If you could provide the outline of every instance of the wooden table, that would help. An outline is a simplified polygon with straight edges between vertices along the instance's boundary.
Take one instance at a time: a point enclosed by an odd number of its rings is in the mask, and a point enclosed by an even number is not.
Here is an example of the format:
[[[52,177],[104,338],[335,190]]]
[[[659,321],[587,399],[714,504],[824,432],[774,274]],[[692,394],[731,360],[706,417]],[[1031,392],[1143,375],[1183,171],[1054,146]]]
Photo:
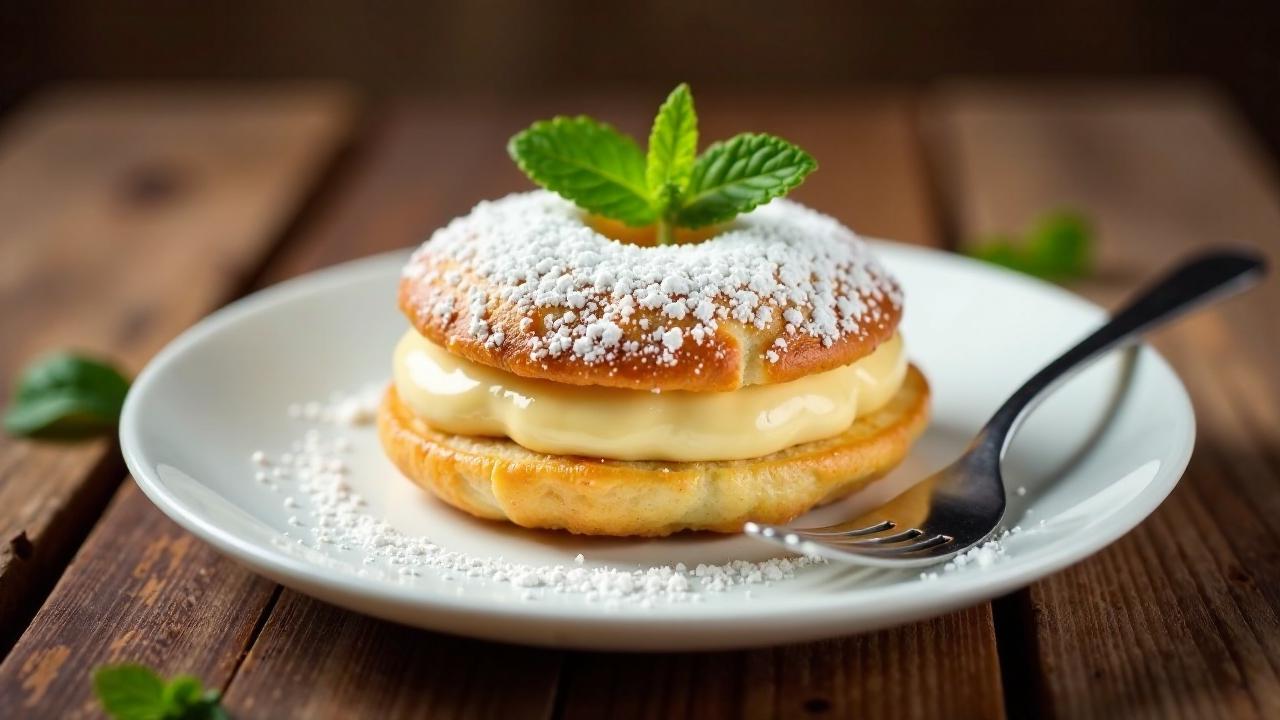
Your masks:
[[[88,673],[101,663],[139,660],[170,674],[189,671],[226,690],[226,706],[238,717],[1020,717],[1280,717],[1280,288],[1273,278],[1259,291],[1158,334],[1154,339],[1188,383],[1201,422],[1198,448],[1186,477],[1162,507],[1136,530],[1095,557],[1018,593],[952,615],[870,635],[745,652],[668,655],[597,654],[502,646],[400,627],[328,606],[249,573],[173,525],[129,483],[114,442],[53,446],[0,438],[0,716],[77,717],[96,714]],[[528,186],[504,154],[505,138],[532,120],[561,111],[588,111],[642,135],[655,97],[459,98],[368,101],[333,86],[261,88],[64,88],[34,97],[0,128],[0,379],[43,350],[67,345],[105,353],[135,372],[170,338],[219,305],[255,289],[332,263],[413,243],[478,200]],[[1221,241],[1251,245],[1280,261],[1280,192],[1274,167],[1220,94],[1199,85],[1020,87],[955,84],[924,93],[769,97],[698,96],[706,138],[747,128],[774,131],[810,149],[823,165],[797,196],[868,234],[951,249],[988,230],[1018,230],[1044,210],[1064,205],[1083,209],[1098,222],[1101,272],[1072,289],[1110,303],[1186,251]]]

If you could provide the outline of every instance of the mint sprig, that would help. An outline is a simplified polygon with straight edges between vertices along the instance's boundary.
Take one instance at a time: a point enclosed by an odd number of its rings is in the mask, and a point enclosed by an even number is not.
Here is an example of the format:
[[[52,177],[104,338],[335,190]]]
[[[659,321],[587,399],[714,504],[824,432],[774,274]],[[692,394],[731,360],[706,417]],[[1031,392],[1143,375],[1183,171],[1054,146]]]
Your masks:
[[[634,140],[605,124],[584,116],[574,118],[560,117],[537,123],[510,139],[508,150],[520,168],[535,182],[556,192],[587,210],[634,226],[650,224],[657,216],[650,198],[645,177],[645,158]]]
[[[660,193],[674,189],[677,194],[687,186],[697,155],[697,143],[698,139],[697,118],[691,93],[686,84],[680,84],[668,97],[660,107],[651,128],[646,159],[646,185],[652,197],[659,197]]]
[[[229,717],[220,704],[220,692],[215,689],[205,690],[197,678],[187,675],[180,675],[167,682],[146,666],[132,664],[98,667],[93,678],[93,686],[105,712],[116,720],[225,720]]]
[[[1041,278],[1060,281],[1084,277],[1091,273],[1094,238],[1093,228],[1082,214],[1067,210],[1059,210],[1042,215],[1023,236],[991,235],[966,252],[973,257]]]
[[[728,141],[714,144],[697,160],[675,220],[683,227],[700,227],[728,220],[737,214],[784,195],[802,182],[805,176],[817,168],[814,159],[799,148],[773,136],[761,134],[741,134]]]
[[[130,382],[118,371],[107,363],[88,357],[61,351],[38,360],[23,371],[18,380],[13,396],[4,416],[4,429],[9,435],[50,439],[78,439],[110,431],[116,427]]]
[[[818,165],[808,153],[780,138],[765,134],[744,133],[710,146],[699,158],[697,154],[698,122],[691,92],[685,83],[671,91],[654,118],[645,155],[634,140],[605,124],[584,116],[540,121],[511,138],[507,149],[516,163],[534,182],[565,197],[586,211],[634,226],[657,224],[659,243],[673,243],[675,227],[696,228],[723,222],[783,195],[801,183]]]

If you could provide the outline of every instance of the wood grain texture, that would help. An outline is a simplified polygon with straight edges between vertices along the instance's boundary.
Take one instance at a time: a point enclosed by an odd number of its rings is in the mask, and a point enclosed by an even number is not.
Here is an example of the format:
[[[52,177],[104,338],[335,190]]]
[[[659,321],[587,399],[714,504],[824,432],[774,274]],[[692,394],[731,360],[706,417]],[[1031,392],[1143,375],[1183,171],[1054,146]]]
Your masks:
[[[998,669],[986,649],[992,646],[990,607],[984,604],[934,620],[862,636],[744,652],[655,655],[575,653],[567,662],[560,700],[563,718],[802,718],[825,717],[852,718],[994,718],[1002,716]]]
[[[331,157],[350,124],[350,99],[332,88],[296,86],[272,90],[228,90],[204,93],[171,91],[66,89],[42,95],[6,122],[0,135],[0,307],[0,377],[9,378],[27,361],[54,348],[69,347],[107,355],[132,372],[178,331],[233,295],[275,242],[319,168]],[[0,437],[0,649],[7,648],[104,506],[123,468],[111,443],[105,441],[72,446],[31,443]],[[0,388],[0,403],[10,391],[7,381]]]
[[[1133,532],[1096,557],[1033,586],[1024,597],[1032,623],[1026,645],[1030,676],[1039,675],[1041,687],[1033,709],[1055,717],[1276,717],[1280,711],[1280,441],[1276,401],[1280,396],[1280,339],[1275,314],[1280,305],[1280,288],[1272,276],[1260,289],[1158,333],[1154,339],[1186,381],[1197,410],[1200,437],[1189,472],[1163,506]],[[1187,252],[1227,242],[1252,247],[1280,260],[1280,187],[1262,152],[1215,96],[1193,86],[1141,91],[1136,88],[1027,90],[972,86],[955,88],[933,105],[928,125],[962,235],[1018,228],[1046,209],[1064,205],[1080,208],[1097,222],[1101,242],[1099,275],[1074,289],[1111,304]]]
[[[228,692],[225,705],[235,717],[294,718],[529,718],[548,717],[552,710],[561,655],[543,650],[462,639],[376,621],[286,590]]]
[[[566,717],[803,717],[997,718],[1004,715],[1000,672],[990,604],[984,604],[959,613],[882,632],[772,650],[687,656],[638,656],[618,654],[575,654],[566,666],[561,698]],[[726,98],[699,99],[705,137],[723,136],[745,127],[777,133],[802,145],[818,159],[821,167],[796,194],[800,199],[839,218],[861,233],[938,246],[941,240],[913,118],[913,105],[901,95],[858,100],[772,103]]]
[[[46,603],[0,667],[0,704],[8,717],[76,718],[101,716],[91,692],[91,670],[104,663],[139,662],[156,668],[163,674],[191,673],[215,684],[232,673],[276,585],[251,574],[164,518],[132,483],[123,486]]]

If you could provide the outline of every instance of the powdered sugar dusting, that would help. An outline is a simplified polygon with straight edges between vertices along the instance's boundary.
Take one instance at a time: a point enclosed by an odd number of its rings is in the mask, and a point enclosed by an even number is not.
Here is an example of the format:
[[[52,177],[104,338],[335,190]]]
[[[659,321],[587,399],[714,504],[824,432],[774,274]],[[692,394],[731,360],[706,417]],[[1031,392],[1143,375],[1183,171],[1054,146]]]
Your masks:
[[[288,415],[310,426],[284,453],[272,454],[257,449],[247,459],[256,481],[274,491],[288,514],[289,536],[293,542],[311,548],[331,548],[355,553],[364,566],[380,566],[406,581],[428,572],[457,583],[505,584],[520,590],[519,599],[533,602],[553,594],[573,594],[609,609],[625,606],[652,607],[661,604],[701,602],[707,594],[766,585],[793,578],[798,570],[823,560],[800,556],[688,566],[679,563],[635,569],[593,564],[582,553],[566,564],[537,565],[450,550],[427,537],[402,532],[374,515],[351,483],[352,436],[366,421],[366,416],[344,418],[339,409],[347,406],[368,407],[372,394],[368,389],[352,394],[336,394],[327,401],[292,405]]]
[[[1000,531],[984,542],[980,543],[957,555],[942,566],[942,574],[949,574],[962,571],[968,568],[985,568],[1002,561],[1007,557],[1007,550],[1005,544],[1009,538],[1022,532],[1021,526],[1014,526],[1013,528]],[[920,574],[921,580],[936,580],[939,576],[939,571],[927,571]]]
[[[578,209],[553,193],[538,190],[480,204],[436,233],[415,253],[403,272],[406,278],[422,281],[422,292],[415,298],[419,315],[457,323],[464,333],[491,348],[516,342],[532,361],[563,357],[589,365],[635,360],[673,367],[690,347],[700,346],[722,323],[736,323],[789,336],[809,336],[828,346],[847,335],[866,336],[869,327],[883,321],[882,301],[900,307],[902,299],[896,285],[853,232],[829,217],[782,198],[737,218],[729,228],[703,243],[643,248],[610,240],[585,224]],[[495,333],[492,311],[499,304],[514,307],[519,320]],[[766,360],[778,363],[789,351],[786,342],[770,347]],[[542,322],[528,320],[535,309]]]
[[[332,393],[327,402],[314,401],[290,404],[286,410],[290,418],[325,423],[331,423],[343,426],[354,426],[371,424],[376,417],[376,413],[384,388],[379,385],[369,385],[353,393]],[[258,450],[255,455],[262,453]]]

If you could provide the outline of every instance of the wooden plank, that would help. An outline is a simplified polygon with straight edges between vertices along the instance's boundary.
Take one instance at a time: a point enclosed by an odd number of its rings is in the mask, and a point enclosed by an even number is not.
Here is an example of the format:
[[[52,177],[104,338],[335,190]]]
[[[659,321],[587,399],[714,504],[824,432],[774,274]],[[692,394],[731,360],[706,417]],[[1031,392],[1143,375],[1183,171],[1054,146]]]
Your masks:
[[[349,165],[343,179],[301,234],[303,239],[287,246],[265,270],[261,284],[269,284],[327,265],[385,251],[417,245],[451,218],[466,212],[480,199],[496,197],[527,188],[527,182],[506,155],[505,139],[521,127],[509,107],[495,100],[473,99],[398,101],[377,113],[360,152]]]
[[[985,604],[945,617],[877,633],[778,649],[693,656],[598,654],[575,654],[567,665],[560,699],[566,717],[809,717],[830,713],[838,717],[955,717],[994,718],[1003,716],[1003,694],[990,604]],[[811,151],[822,167],[796,195],[843,220],[860,232],[936,246],[941,243],[913,121],[913,106],[903,97],[855,101],[826,99],[803,102],[699,101],[707,137],[716,137],[747,127],[777,132]]]
[[[99,717],[101,712],[91,694],[91,669],[110,662],[139,662],[158,668],[165,674],[190,673],[208,679],[227,678],[233,672],[262,612],[275,592],[275,583],[255,577],[161,516],[131,481],[121,488],[100,523],[15,648],[0,667],[0,705],[23,717]],[[110,558],[113,562],[94,562],[94,558]]]
[[[462,639],[379,622],[286,590],[227,695],[227,707],[235,717],[306,718],[400,717],[525,719],[551,716],[561,655],[550,651]]]
[[[989,605],[982,605],[934,620],[863,636],[743,652],[659,655],[575,653],[568,660],[561,697],[564,718],[809,718],[813,717],[994,718],[1002,716],[998,669],[995,662]]]
[[[0,403],[8,397],[10,379],[20,366],[38,354],[63,345],[105,354],[133,372],[172,335],[235,293],[278,238],[314,176],[334,153],[350,121],[349,98],[332,88],[297,86],[273,89],[202,92],[68,89],[43,95],[10,120],[0,135],[0,223],[5,228],[0,250],[0,367]],[[0,438],[0,651],[7,649],[108,500],[123,466],[109,441],[62,447]]]
[[[1275,309],[1280,306],[1280,286],[1272,279],[1254,293],[1156,334],[1156,342],[1185,379],[1198,412],[1200,439],[1188,474],[1164,505],[1134,532],[1094,558],[1038,584],[1023,595],[1032,625],[1023,645],[1029,675],[1041,674],[1041,688],[1025,710],[1066,717],[1276,717],[1280,712],[1280,504],[1280,432],[1274,403],[1280,392]],[[950,89],[932,108],[929,125],[961,232],[968,237],[984,231],[1017,229],[1043,210],[1064,204],[1081,208],[1097,221],[1101,240],[1101,272],[1077,290],[1111,303],[1188,251],[1227,241],[1250,246],[1280,260],[1280,186],[1259,149],[1217,97],[1194,86],[1156,90],[1077,88],[1069,93],[969,86]]]

